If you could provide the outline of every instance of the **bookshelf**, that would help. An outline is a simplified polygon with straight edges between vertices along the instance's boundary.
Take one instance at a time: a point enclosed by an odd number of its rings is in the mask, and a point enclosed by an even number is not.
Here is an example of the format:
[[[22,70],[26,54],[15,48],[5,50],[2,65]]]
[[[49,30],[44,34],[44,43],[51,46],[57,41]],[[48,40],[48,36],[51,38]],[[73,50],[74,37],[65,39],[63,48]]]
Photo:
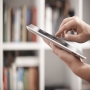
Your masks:
[[[71,89],[72,90],[82,90],[82,80],[73,74],[70,69],[53,54],[49,46],[46,45],[41,38],[37,37],[38,39],[38,41],[36,42],[22,42],[18,43],[12,42],[4,43],[3,40],[3,12],[1,12],[0,15],[0,30],[1,28],[0,33],[0,37],[1,35],[0,40],[0,73],[1,71],[0,78],[0,89],[3,90],[3,51],[18,50],[37,50],[38,54],[39,62],[38,61],[39,65],[39,90],[45,90],[45,86],[49,86],[54,85],[59,83],[62,84],[67,84]],[[18,6],[26,4],[28,5],[32,5],[32,4],[36,6],[37,8],[37,26],[44,30],[45,16],[44,18],[45,14],[45,0],[13,0],[15,1],[9,0],[4,0],[7,3],[7,5],[10,5],[14,7],[18,7]],[[85,15],[86,14],[84,9],[86,9],[90,6],[87,7],[87,3],[89,3],[90,1],[90,0],[80,0],[74,1],[76,0],[70,0],[71,2],[72,7],[75,9],[76,15],[80,17],[81,19],[90,24],[90,21],[87,21],[90,15],[90,12],[88,16],[87,14],[87,19]],[[90,49],[89,42],[86,43],[82,45],[81,44],[81,49]],[[3,0],[2,0],[0,0],[0,11],[3,11]],[[57,73],[57,77],[55,79],[55,77]],[[53,60],[52,58],[53,55]],[[60,70],[57,69],[59,68]],[[55,60],[56,58],[56,62]],[[53,67],[53,71],[52,69]],[[84,7],[86,8],[83,8]],[[89,9],[88,10],[89,12]]]
[[[18,43],[20,44],[16,43],[4,43],[3,46],[3,50],[29,50],[27,49],[32,50],[40,50],[40,44],[38,43]],[[23,47],[24,47],[24,48],[23,49]]]

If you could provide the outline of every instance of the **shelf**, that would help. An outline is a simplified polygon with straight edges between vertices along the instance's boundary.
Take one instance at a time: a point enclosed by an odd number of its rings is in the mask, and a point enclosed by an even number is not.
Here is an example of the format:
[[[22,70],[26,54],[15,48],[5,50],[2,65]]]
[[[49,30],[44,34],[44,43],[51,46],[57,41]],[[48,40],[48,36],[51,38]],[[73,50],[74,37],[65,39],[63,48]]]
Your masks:
[[[17,67],[38,67],[39,65],[39,58],[37,57],[17,57],[15,63]]]
[[[40,43],[3,43],[3,50],[39,50],[40,48]]]

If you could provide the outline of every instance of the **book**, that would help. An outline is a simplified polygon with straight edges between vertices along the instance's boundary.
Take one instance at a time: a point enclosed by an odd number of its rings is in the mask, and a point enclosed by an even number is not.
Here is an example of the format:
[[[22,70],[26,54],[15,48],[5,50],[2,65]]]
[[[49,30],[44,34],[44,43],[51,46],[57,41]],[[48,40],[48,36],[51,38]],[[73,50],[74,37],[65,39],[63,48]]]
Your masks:
[[[11,41],[14,42],[14,33],[15,21],[15,9],[12,9],[11,12]]]
[[[17,74],[17,90],[23,90],[23,75],[24,71],[22,67],[18,67]]]
[[[4,86],[4,90],[8,90],[8,75],[7,68],[5,66],[3,69],[3,80]]]
[[[30,8],[27,8],[26,19],[26,24],[29,25],[32,23],[32,13]],[[27,41],[30,41],[31,43],[32,39],[32,33],[27,30]]]
[[[57,22],[60,15],[58,14],[60,13],[59,9],[53,9],[52,12],[52,34],[55,35],[55,34],[59,28],[57,26]]]
[[[28,80],[27,76],[28,78],[28,70],[26,69],[24,69],[23,80],[23,90],[29,90],[28,87],[28,81],[27,83]]]
[[[7,34],[6,39],[7,37],[7,42],[10,42],[11,40],[11,8],[9,7],[7,7],[7,23],[6,21],[7,25],[7,29],[5,30],[7,30]]]
[[[10,72],[8,67],[7,69],[7,74],[8,80],[7,78],[8,84],[8,90],[12,90],[10,88]]]
[[[38,8],[34,7],[32,9],[32,24],[36,26],[37,26],[37,9]],[[32,34],[32,41],[35,42],[37,41],[37,36],[34,34]]]
[[[14,26],[14,42],[20,42],[21,38],[21,12],[20,8],[16,8],[15,11]]]
[[[27,11],[26,13],[27,9],[27,6],[25,4],[21,9],[21,15],[22,13],[21,18],[21,30],[22,28],[21,32],[22,30],[21,38],[22,42],[25,42],[26,40],[26,33],[27,35],[26,26],[26,15]]]
[[[48,5],[46,5],[45,12],[45,28],[46,32],[50,33],[51,35],[52,33],[52,8]]]
[[[12,74],[13,86],[12,84],[13,89],[11,90],[17,90],[17,75],[16,64],[14,62],[12,65]]]
[[[13,82],[12,77],[13,79],[13,73],[12,75],[13,71],[12,73],[12,67],[9,68],[9,73],[10,85],[10,90],[13,90]]]
[[[29,42],[35,42],[37,41],[37,37],[36,35],[32,33],[27,30],[26,29],[26,25],[28,25],[32,23],[32,24],[37,25],[37,8],[35,6],[31,8],[25,5],[20,8],[15,7],[15,8],[10,7],[5,4],[3,6],[4,10],[3,8],[3,18],[4,16],[3,23],[3,30],[4,28],[3,33],[3,41],[6,42],[11,42],[9,41],[16,42],[20,42],[20,41],[24,42],[28,41]]]
[[[28,90],[38,90],[38,69],[36,67],[32,67],[28,69]]]
[[[4,2],[4,6],[3,9],[4,7],[3,15],[4,13],[3,18],[4,16],[3,23],[3,41],[6,42],[7,42],[7,6]]]

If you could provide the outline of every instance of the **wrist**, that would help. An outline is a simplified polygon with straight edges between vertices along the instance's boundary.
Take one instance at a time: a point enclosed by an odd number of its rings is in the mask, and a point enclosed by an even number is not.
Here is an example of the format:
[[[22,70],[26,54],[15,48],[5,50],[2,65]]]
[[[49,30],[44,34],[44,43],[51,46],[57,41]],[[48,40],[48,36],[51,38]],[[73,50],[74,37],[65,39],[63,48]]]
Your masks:
[[[88,25],[88,38],[90,41],[90,25]]]
[[[83,63],[80,59],[76,58],[77,59],[73,60],[73,62],[68,64],[69,68],[76,74],[77,73],[79,68],[82,64]]]

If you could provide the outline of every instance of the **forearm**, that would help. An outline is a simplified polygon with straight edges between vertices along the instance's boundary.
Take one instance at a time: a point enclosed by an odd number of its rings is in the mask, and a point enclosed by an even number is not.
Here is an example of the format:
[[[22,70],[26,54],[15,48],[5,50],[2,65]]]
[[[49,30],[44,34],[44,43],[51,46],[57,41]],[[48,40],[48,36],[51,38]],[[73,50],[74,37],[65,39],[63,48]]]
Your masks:
[[[71,64],[73,65],[69,65],[70,69],[78,76],[87,81],[90,82],[90,65],[84,63],[80,61],[77,61],[77,60],[73,63]]]

